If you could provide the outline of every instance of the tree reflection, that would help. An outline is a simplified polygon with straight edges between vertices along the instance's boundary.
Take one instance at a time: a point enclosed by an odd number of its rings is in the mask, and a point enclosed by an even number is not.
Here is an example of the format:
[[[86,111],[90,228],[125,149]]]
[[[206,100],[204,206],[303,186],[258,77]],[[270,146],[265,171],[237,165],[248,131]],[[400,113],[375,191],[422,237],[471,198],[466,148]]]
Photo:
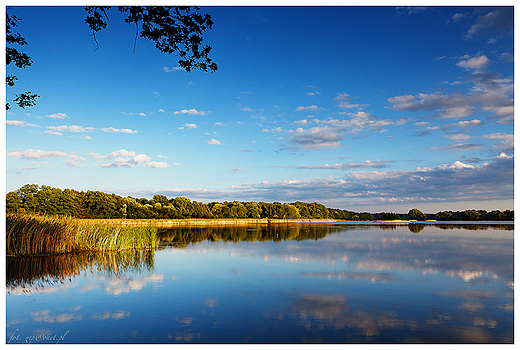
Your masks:
[[[331,233],[338,233],[349,229],[349,226],[337,225],[259,225],[255,226],[224,226],[202,227],[182,227],[160,230],[158,234],[161,246],[172,246],[178,248],[182,248],[194,243],[206,241],[243,242],[257,242],[272,241],[277,242],[291,240],[301,241],[306,240],[319,240]]]
[[[154,256],[155,252],[152,250],[128,250],[130,251],[110,252],[89,252],[74,254],[60,254],[40,256],[6,257],[6,285],[8,292],[17,288],[21,288],[25,292],[30,292],[32,288],[40,289],[47,285],[51,285],[65,282],[89,271],[112,276],[119,276],[126,273],[137,273],[152,272],[154,267]]]
[[[421,224],[410,224],[408,227],[410,231],[414,233],[418,233],[422,231],[426,226],[427,225]]]

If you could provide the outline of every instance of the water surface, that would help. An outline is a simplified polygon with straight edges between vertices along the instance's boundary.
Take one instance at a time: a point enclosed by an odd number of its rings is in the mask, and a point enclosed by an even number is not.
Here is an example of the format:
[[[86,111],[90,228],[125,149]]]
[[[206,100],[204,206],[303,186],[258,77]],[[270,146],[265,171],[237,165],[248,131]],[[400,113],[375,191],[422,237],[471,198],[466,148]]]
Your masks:
[[[347,223],[331,225],[314,224],[176,229],[163,232],[161,246],[158,250],[112,254],[87,254],[7,259],[6,328],[6,343],[346,343],[513,343],[514,282],[513,269],[513,225],[418,225],[402,226],[380,225],[351,225]]]

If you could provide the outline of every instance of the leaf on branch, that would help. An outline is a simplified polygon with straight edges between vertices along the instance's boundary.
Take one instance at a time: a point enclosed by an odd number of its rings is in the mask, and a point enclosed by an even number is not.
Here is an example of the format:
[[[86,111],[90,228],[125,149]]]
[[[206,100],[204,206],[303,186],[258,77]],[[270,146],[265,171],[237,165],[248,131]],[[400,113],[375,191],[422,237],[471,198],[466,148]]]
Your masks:
[[[40,96],[36,94],[32,94],[30,91],[26,91],[26,92],[21,94],[17,94],[15,99],[13,100],[17,105],[23,109],[27,107],[31,107],[36,105],[36,99],[40,97]]]
[[[119,6],[118,11],[129,14],[124,20],[128,24],[136,24],[136,40],[138,35],[154,42],[159,51],[169,54],[176,54],[180,56],[179,65],[188,72],[194,69],[214,72],[219,68],[208,56],[211,50],[211,46],[201,47],[203,33],[207,30],[212,28],[213,22],[209,14],[201,14],[198,7],[152,6]],[[86,22],[92,30],[93,35],[96,42],[95,33],[107,27],[108,16],[105,11],[111,8],[107,6],[92,6],[84,8],[88,14]],[[136,43],[134,41],[134,52]]]

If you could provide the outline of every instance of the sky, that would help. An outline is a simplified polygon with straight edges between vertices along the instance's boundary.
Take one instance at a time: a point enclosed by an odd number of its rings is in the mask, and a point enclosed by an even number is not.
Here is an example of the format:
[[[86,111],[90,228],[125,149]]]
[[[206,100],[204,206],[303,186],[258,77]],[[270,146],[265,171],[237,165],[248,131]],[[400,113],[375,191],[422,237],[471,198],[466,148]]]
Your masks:
[[[96,35],[98,47],[84,21],[86,14],[82,7],[23,7],[9,7],[9,12],[21,18],[16,29],[29,43],[22,48],[35,62],[24,70],[9,66],[6,73],[18,75],[17,86],[5,88],[7,99],[27,90],[40,95],[36,106],[24,109],[15,106],[6,113],[5,134],[6,193],[29,183],[82,191],[93,190],[144,199],[160,193],[170,198],[180,196],[206,203],[214,201],[317,202],[329,207],[362,212],[407,212],[414,207],[425,212],[474,209],[495,210],[514,209],[514,122],[513,109],[514,88],[513,9],[509,7],[297,7],[252,7],[217,6],[201,7],[201,12],[210,14],[215,25],[204,34],[204,43],[213,47],[210,56],[219,67],[215,73],[179,69],[176,58],[159,52],[149,40],[135,37],[135,27],[123,22],[123,15],[111,8],[108,27]]]

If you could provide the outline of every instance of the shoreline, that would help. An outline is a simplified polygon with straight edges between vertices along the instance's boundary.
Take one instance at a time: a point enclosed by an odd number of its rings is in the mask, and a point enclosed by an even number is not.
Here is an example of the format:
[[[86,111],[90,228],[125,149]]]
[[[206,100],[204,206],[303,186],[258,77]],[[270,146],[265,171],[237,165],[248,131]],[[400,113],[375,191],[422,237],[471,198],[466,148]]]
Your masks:
[[[159,228],[165,228],[185,226],[187,227],[198,226],[222,226],[253,225],[276,224],[294,224],[303,223],[328,224],[342,221],[343,220],[331,219],[270,219],[266,218],[258,219],[249,218],[235,219],[224,218],[220,219],[211,219],[189,218],[187,219],[76,219],[80,222],[86,222],[114,224],[125,226],[151,226]]]
[[[258,219],[248,218],[232,219],[228,218],[214,219],[189,218],[185,219],[75,219],[79,222],[95,224],[103,224],[125,226],[149,226],[161,229],[180,227],[230,226],[266,225],[277,224],[325,224],[346,223],[372,225],[488,225],[492,224],[505,225],[514,225],[514,221],[463,221],[440,221],[428,220],[424,221],[404,220],[385,220],[363,221],[349,221],[337,219],[270,219],[266,218]]]

